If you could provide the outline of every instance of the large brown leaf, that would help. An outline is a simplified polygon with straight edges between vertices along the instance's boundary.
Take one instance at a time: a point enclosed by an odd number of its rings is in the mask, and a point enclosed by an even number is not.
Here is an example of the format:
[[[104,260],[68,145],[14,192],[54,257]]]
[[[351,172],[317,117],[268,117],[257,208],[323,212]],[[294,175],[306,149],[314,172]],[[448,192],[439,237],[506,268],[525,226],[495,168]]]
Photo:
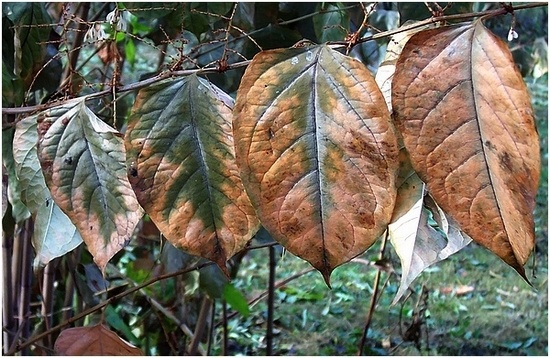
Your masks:
[[[416,34],[407,43],[398,62],[392,85],[395,120],[402,134],[414,167],[441,208],[457,221],[463,231],[474,240],[491,250],[525,277],[523,267],[534,245],[534,227],[532,214],[539,177],[540,160],[538,139],[527,89],[505,43],[491,33],[478,21],[471,25],[430,30]]]
[[[274,238],[294,254],[308,261],[322,273],[327,283],[333,269],[365,251],[385,229],[390,219],[395,201],[395,178],[398,165],[396,136],[382,95],[370,73],[361,63],[324,46],[306,48],[268,50],[256,55],[246,71],[237,95],[234,127],[237,161],[241,169],[243,181],[262,223]]]
[[[125,136],[130,181],[139,201],[156,225],[172,244],[194,255],[201,256],[216,262],[222,269],[226,269],[225,262],[244,247],[258,229],[259,223],[239,176],[239,172],[235,162],[232,129],[232,113],[233,99],[206,80],[196,76],[190,76],[179,80],[165,82],[140,90],[128,122],[128,129]]]
[[[54,348],[56,355],[75,356],[139,356],[144,354],[141,350],[131,345],[120,338],[117,334],[101,324],[95,326],[71,328],[62,331],[55,343]]]

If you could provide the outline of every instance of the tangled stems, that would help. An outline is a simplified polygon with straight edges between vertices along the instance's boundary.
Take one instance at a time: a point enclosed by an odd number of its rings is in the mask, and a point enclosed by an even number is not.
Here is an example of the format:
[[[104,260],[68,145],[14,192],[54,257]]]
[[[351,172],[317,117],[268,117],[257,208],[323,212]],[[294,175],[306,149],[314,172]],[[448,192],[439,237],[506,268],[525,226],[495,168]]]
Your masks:
[[[448,15],[433,17],[407,26],[403,26],[397,29],[382,32],[359,39],[352,44],[346,41],[336,41],[328,42],[327,45],[337,48],[346,47],[352,47],[362,43],[387,37],[429,24],[444,21],[463,20],[478,17],[482,17],[487,18],[506,14],[514,11],[544,6],[548,6],[548,3],[532,3],[513,6],[505,6],[495,10],[490,10],[481,12],[461,14]],[[188,76],[194,74],[219,73],[222,69],[219,65],[213,65],[204,68],[183,70],[170,70],[164,71],[153,77],[114,89],[117,93],[121,93],[138,90],[169,78]],[[11,108],[2,108],[2,115],[16,115],[36,112],[64,104],[66,100],[52,102],[40,105]],[[248,66],[250,59],[223,66],[223,72]],[[87,99],[92,99],[102,97],[113,93],[113,89],[108,89],[81,97]],[[3,128],[13,126],[14,122],[3,123]],[[246,34],[241,37],[250,36]]]

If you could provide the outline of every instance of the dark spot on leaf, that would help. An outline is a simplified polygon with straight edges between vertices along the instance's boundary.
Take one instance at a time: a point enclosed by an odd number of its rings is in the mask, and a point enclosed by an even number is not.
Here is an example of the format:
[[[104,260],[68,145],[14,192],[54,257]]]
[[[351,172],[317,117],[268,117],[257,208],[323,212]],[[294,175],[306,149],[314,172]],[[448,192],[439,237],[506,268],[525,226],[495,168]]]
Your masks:
[[[286,235],[295,236],[300,236],[304,228],[296,218],[293,218],[287,222],[283,223],[281,227],[281,232]]]
[[[505,168],[512,171],[514,169],[511,161],[510,156],[507,152],[503,152],[500,156],[499,154],[499,160],[501,167]]]
[[[38,133],[40,137],[43,137],[46,133],[50,127],[52,123],[48,121],[40,121],[40,119],[39,118],[38,125]]]
[[[66,158],[65,157],[64,162],[66,164],[71,165],[73,161],[73,158],[70,156]]]
[[[492,144],[492,141],[491,143],[488,139],[487,141],[484,142],[486,143],[484,143],[487,148],[491,150],[495,150],[496,148],[496,146]]]
[[[90,230],[93,230],[93,226],[90,226]]]
[[[269,127],[268,133],[269,139],[272,139],[274,137],[274,133],[272,129],[270,128]]]
[[[67,125],[69,122],[69,118],[65,118],[62,120],[62,124],[64,125]]]
[[[49,207],[49,199],[46,199],[45,203],[46,207]]]
[[[138,173],[136,168],[132,167],[129,170],[131,176],[133,177],[137,177]]]

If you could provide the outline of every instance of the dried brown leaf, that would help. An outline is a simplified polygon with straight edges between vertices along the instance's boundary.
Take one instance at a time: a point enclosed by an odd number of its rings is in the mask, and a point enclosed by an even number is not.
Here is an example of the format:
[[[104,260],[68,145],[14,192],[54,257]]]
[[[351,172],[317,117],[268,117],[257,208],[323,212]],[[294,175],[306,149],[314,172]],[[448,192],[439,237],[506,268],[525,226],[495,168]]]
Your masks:
[[[534,246],[534,234],[533,211],[540,172],[539,143],[528,93],[522,78],[505,43],[490,32],[478,21],[471,25],[450,27],[424,31],[413,36],[406,45],[398,62],[392,85],[395,119],[411,157],[414,168],[426,184],[432,196],[445,212],[455,219],[461,229],[474,240],[492,251],[525,277],[523,266]]]

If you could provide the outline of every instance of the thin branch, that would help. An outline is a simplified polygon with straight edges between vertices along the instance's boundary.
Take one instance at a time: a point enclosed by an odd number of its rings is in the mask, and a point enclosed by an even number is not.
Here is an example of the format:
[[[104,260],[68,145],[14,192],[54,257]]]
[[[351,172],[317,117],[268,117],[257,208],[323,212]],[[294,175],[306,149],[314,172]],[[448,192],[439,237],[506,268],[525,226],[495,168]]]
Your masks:
[[[74,316],[68,320],[54,327],[47,331],[29,338],[29,339],[24,342],[17,345],[6,354],[8,355],[13,355],[17,352],[31,345],[35,342],[57,331],[90,314],[95,312],[127,295],[131,294],[159,281],[174,277],[197,270],[199,270],[203,268],[215,264],[212,262],[207,262],[195,265],[189,268],[174,272],[158,276],[118,294],[109,298],[102,302]]]
[[[200,341],[202,336],[203,336],[207,321],[209,317],[209,310],[212,304],[212,302],[208,296],[204,294],[202,301],[201,306],[197,320],[197,325],[196,323],[195,329],[190,345],[189,351],[189,355],[194,356],[196,355],[198,350]]]
[[[483,17],[488,18],[503,15],[510,11],[506,8],[502,8],[494,10],[489,10],[475,13],[457,14],[434,17],[421,21],[415,23],[407,26],[403,26],[392,30],[382,32],[359,39],[356,44],[362,43],[390,36],[416,28],[424,26],[429,24],[446,21],[463,20],[478,17]],[[529,4],[520,5],[510,8],[514,11],[537,7],[548,6],[548,3],[531,3]],[[347,41],[334,41],[329,44],[336,47],[343,46],[347,46]]]
[[[364,347],[366,342],[366,338],[375,309],[377,305],[379,286],[381,275],[382,270],[378,269],[375,276],[374,285],[374,290],[372,294],[369,309],[367,316],[358,351],[359,356],[363,354]],[[388,232],[387,230],[382,242],[379,254],[379,261],[383,259],[386,245],[388,237]]]

